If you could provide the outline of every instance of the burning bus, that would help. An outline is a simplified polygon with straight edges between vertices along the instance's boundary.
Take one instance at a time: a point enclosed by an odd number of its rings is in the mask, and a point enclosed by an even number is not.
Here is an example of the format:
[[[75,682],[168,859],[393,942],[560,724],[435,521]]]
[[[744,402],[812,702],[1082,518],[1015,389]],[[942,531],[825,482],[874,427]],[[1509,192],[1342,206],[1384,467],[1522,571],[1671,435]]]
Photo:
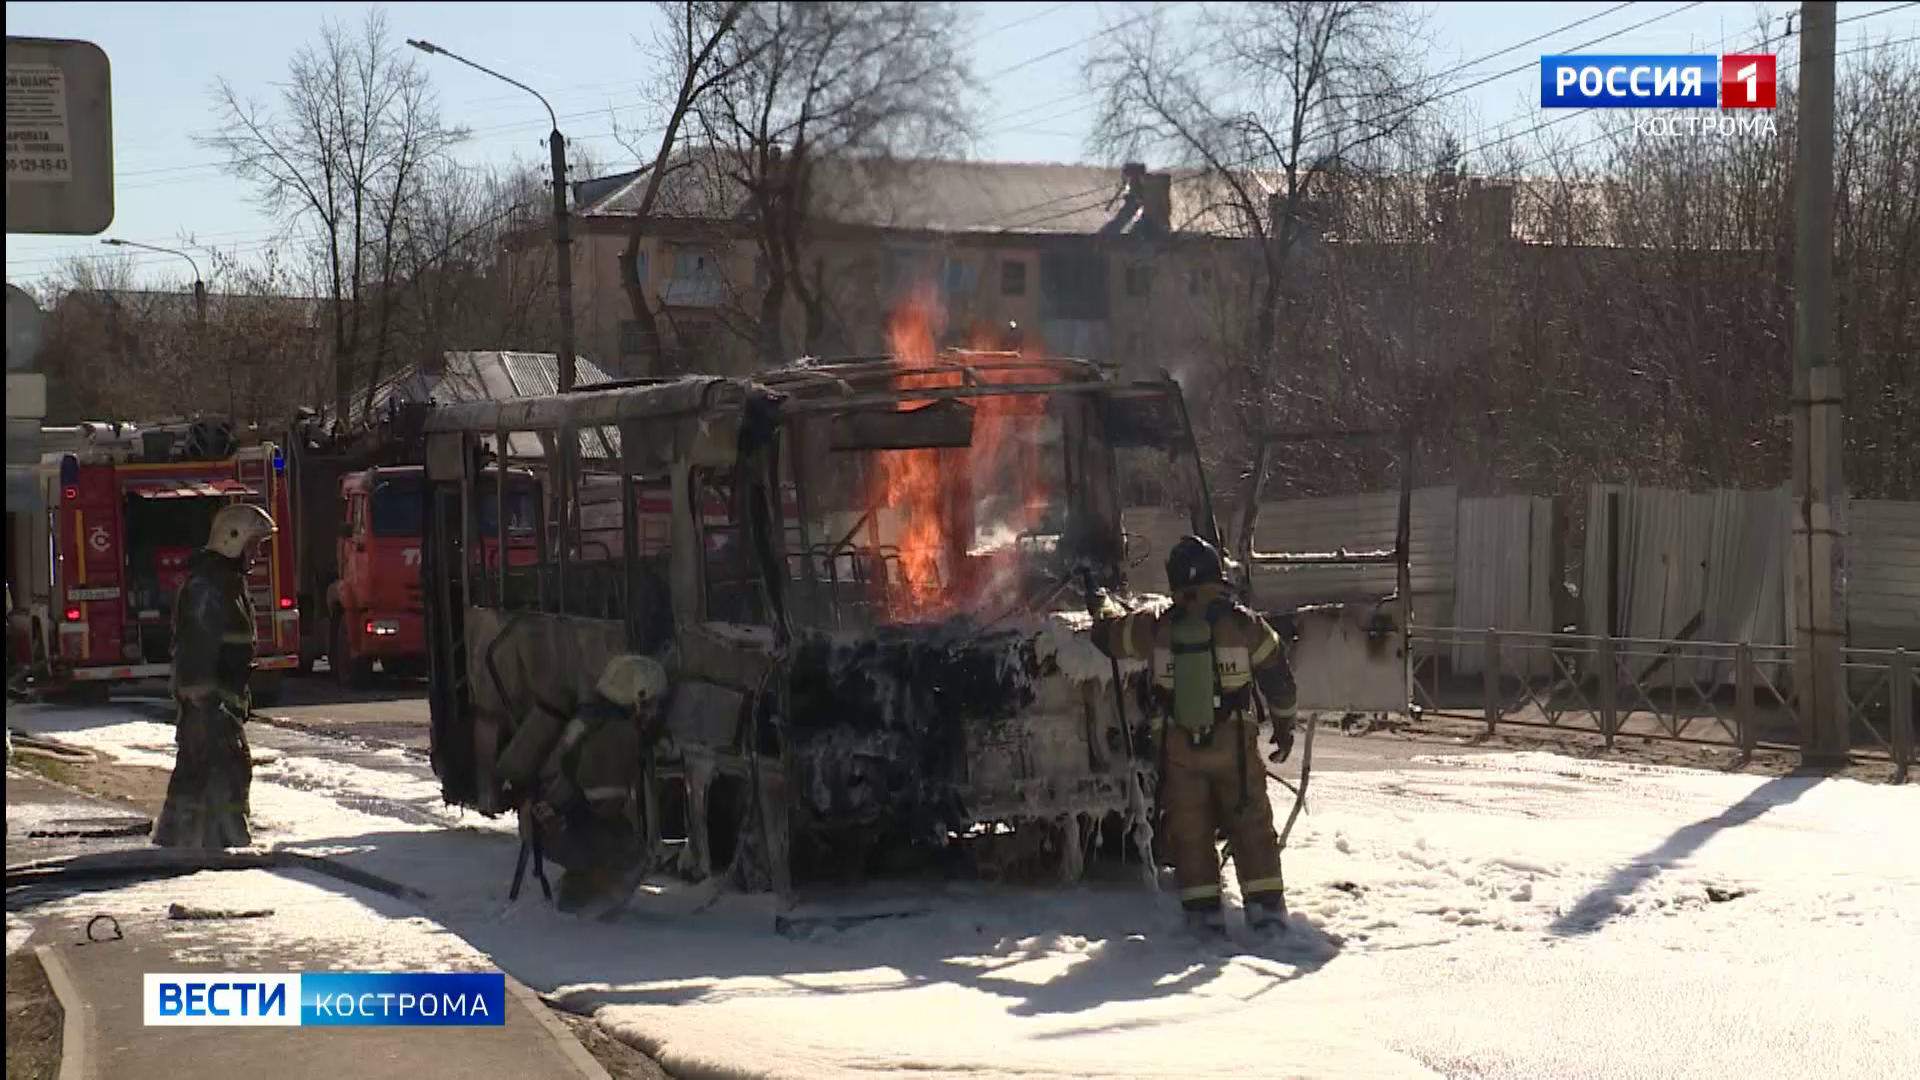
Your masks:
[[[1127,381],[1100,364],[1000,353],[930,354],[796,365],[751,379],[689,378],[436,408],[426,420],[424,553],[434,765],[448,800],[492,814],[518,808],[526,795],[497,766],[517,730],[538,718],[567,718],[611,657],[635,652],[662,659],[672,683],[643,771],[646,838],[654,860],[763,889],[955,862],[995,875],[1019,866],[1076,879],[1098,854],[1143,857],[1153,769],[1135,729],[1144,723],[1145,671],[1108,662],[1082,635],[1097,590],[1126,595],[1128,569],[1150,557],[1130,549],[1120,521],[1118,455],[1152,451],[1190,470],[1194,530],[1218,537],[1180,392],[1173,380]],[[559,473],[555,523],[525,566],[470,558],[486,470],[508,466],[529,433],[543,445],[581,448]]]

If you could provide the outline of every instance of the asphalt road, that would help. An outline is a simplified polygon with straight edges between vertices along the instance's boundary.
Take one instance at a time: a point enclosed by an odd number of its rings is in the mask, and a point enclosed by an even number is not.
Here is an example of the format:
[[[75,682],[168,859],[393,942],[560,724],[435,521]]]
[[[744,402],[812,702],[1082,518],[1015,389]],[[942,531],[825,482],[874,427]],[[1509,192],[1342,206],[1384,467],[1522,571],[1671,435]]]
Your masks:
[[[255,709],[261,715],[327,735],[352,737],[392,743],[423,751],[429,748],[429,713],[423,680],[396,680],[360,691],[350,691],[324,677],[292,678],[286,682],[279,701],[272,706]]]

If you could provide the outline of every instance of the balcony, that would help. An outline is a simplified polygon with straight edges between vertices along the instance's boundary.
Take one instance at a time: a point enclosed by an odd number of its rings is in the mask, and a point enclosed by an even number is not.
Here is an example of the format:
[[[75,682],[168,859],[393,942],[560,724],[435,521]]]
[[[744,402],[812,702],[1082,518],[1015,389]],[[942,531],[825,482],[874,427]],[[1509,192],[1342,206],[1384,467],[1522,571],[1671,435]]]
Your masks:
[[[668,308],[709,310],[719,308],[727,302],[729,295],[725,282],[717,279],[704,277],[674,277],[668,279],[660,289],[660,304]]]

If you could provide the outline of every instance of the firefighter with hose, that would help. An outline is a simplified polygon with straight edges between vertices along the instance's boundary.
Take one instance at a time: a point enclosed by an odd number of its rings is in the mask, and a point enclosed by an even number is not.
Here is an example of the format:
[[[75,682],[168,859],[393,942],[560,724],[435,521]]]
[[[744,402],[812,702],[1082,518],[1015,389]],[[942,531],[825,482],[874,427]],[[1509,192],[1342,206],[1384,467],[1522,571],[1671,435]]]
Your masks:
[[[244,727],[250,708],[250,680],[255,647],[255,611],[247,590],[247,570],[277,529],[269,513],[255,505],[234,503],[215,513],[206,546],[188,560],[188,574],[175,603],[171,683],[176,706],[176,763],[151,841],[158,846],[215,849],[249,846],[251,840],[248,822],[251,760]]]
[[[1259,739],[1258,715],[1264,705],[1273,722],[1277,761],[1285,760],[1293,741],[1295,691],[1281,639],[1265,620],[1232,598],[1223,558],[1216,547],[1198,536],[1186,536],[1173,547],[1166,564],[1173,605],[1162,613],[1139,612],[1097,620],[1092,642],[1110,657],[1150,661],[1152,673],[1153,729],[1167,844],[1187,921],[1194,929],[1216,933],[1224,928],[1216,834],[1224,832],[1230,844],[1251,928],[1283,933],[1286,913],[1280,855]]]

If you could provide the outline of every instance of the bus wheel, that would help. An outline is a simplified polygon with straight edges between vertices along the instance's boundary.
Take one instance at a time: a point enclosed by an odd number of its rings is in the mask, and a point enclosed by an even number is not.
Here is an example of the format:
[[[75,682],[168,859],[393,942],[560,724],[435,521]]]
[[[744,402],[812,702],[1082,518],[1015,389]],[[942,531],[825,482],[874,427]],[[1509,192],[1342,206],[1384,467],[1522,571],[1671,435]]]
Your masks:
[[[371,660],[352,655],[347,640],[348,635],[344,618],[335,619],[329,660],[336,682],[343,687],[352,690],[362,690],[370,684],[373,666]]]

